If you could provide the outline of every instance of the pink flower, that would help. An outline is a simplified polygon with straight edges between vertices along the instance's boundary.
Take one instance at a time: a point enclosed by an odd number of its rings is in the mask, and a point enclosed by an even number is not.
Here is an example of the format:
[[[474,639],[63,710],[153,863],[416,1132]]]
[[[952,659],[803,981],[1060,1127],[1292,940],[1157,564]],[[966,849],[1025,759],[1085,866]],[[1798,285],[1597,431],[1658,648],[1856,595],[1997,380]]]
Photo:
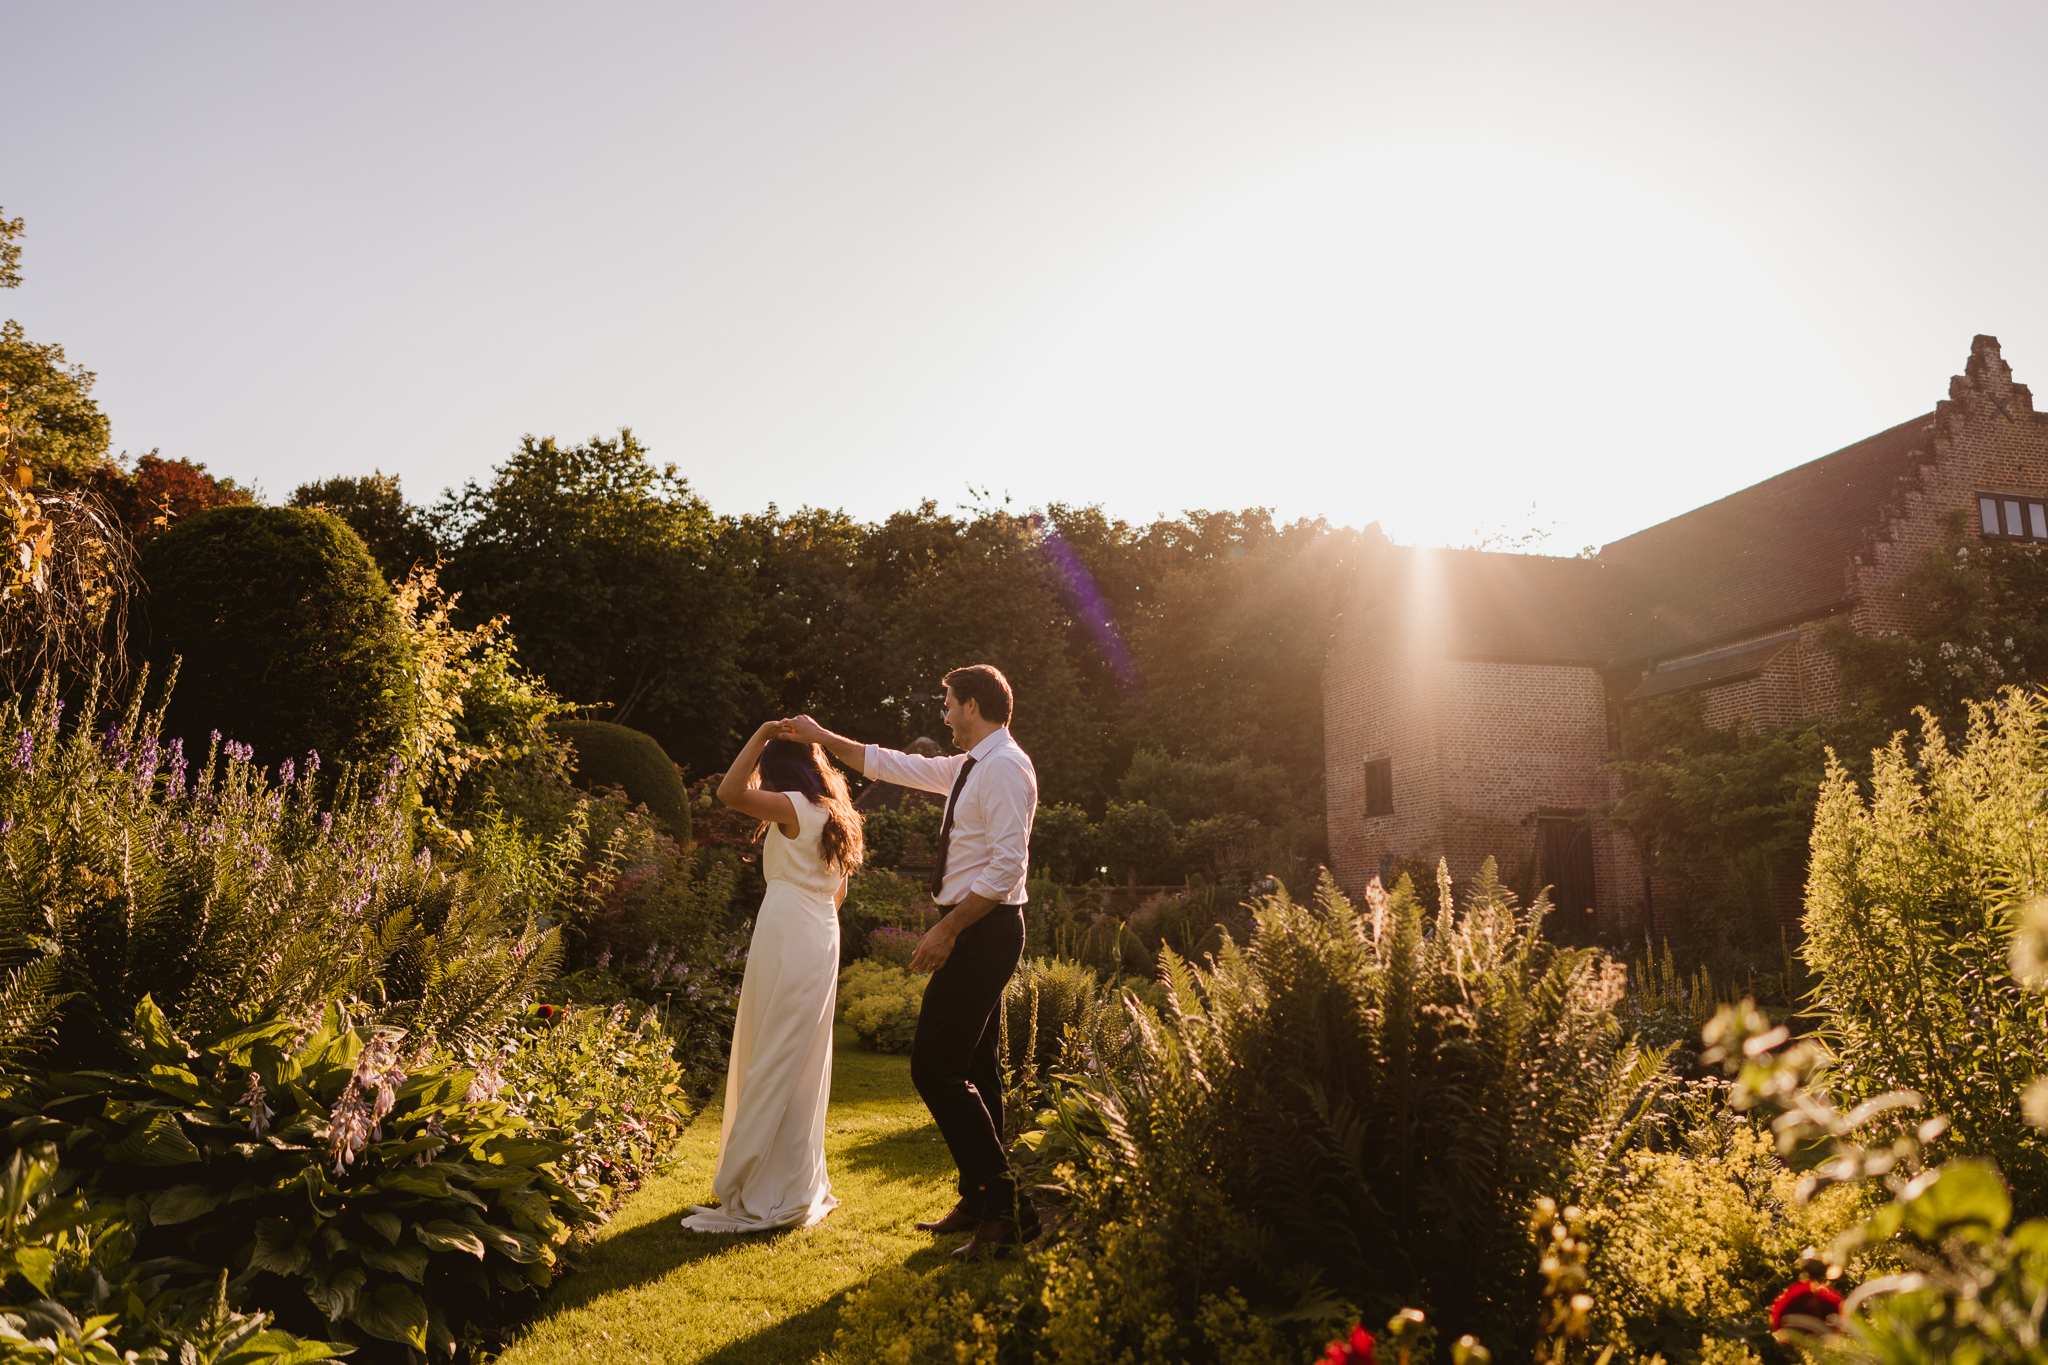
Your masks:
[[[1325,1365],[1375,1365],[1375,1338],[1360,1325],[1354,1324],[1347,1340],[1333,1340],[1326,1346]]]
[[[1802,1280],[1789,1286],[1772,1302],[1768,1321],[1774,1335],[1783,1342],[1798,1336],[1831,1335],[1840,1331],[1843,1296],[1826,1285]]]

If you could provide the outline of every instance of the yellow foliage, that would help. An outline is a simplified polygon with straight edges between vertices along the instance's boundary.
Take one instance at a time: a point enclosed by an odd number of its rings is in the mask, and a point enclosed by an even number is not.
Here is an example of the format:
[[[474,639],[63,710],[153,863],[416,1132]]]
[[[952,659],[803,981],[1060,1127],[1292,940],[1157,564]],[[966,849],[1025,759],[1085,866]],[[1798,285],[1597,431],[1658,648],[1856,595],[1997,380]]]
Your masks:
[[[1802,1248],[1827,1246],[1860,1217],[1866,1197],[1852,1187],[1836,1186],[1803,1205],[1795,1198],[1799,1177],[1776,1158],[1771,1138],[1743,1122],[1723,1119],[1698,1126],[1680,1152],[1632,1152],[1614,1193],[1590,1217],[1594,1246],[1590,1282],[1596,1338],[1615,1345],[1619,1359],[1660,1350],[1673,1360],[1732,1365],[1752,1359],[1744,1342],[1767,1340],[1768,1306],[1800,1264]]]
[[[910,1050],[928,978],[866,958],[851,963],[842,973],[838,984],[840,1017],[853,1028],[865,1047],[883,1053],[902,1053]]]
[[[993,1365],[997,1358],[996,1327],[977,1309],[973,1295],[965,1291],[945,1295],[936,1272],[921,1275],[903,1267],[888,1267],[848,1296],[834,1340],[839,1365]]]

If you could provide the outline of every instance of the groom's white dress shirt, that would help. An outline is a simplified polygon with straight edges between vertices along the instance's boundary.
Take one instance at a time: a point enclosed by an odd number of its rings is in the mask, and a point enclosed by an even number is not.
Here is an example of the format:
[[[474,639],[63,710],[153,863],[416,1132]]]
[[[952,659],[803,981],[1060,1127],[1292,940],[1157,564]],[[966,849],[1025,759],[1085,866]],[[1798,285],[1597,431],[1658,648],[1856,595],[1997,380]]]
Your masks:
[[[1025,904],[1029,838],[1037,801],[1036,769],[1005,726],[991,733],[968,753],[937,757],[916,756],[870,744],[864,750],[863,773],[871,779],[938,793],[944,800],[970,756],[975,762],[957,798],[938,905],[955,906],[971,891],[1001,904]]]

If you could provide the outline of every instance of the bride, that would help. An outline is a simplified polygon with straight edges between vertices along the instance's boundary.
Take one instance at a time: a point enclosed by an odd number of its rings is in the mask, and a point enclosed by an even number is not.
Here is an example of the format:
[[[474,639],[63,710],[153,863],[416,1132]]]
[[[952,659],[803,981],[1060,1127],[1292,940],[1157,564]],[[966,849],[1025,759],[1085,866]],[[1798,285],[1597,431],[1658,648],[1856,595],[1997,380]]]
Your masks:
[[[714,1188],[718,1207],[694,1206],[682,1226],[709,1234],[816,1225],[836,1206],[825,1165],[822,1141],[830,1084],[839,936],[837,909],[846,894],[847,879],[864,858],[862,827],[843,780],[819,747],[782,738],[785,721],[763,724],[740,752],[716,792],[722,803],[763,821],[765,893],[755,926],[733,1035]]]

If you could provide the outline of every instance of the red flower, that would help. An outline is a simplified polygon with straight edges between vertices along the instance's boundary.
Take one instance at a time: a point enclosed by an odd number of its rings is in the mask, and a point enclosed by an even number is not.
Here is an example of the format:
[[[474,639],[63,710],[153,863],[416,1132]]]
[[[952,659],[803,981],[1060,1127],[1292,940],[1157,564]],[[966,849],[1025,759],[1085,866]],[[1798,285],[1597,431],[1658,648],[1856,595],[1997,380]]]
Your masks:
[[[1374,1337],[1359,1325],[1354,1325],[1347,1340],[1332,1340],[1326,1348],[1325,1365],[1375,1365]]]
[[[1831,1334],[1840,1330],[1843,1297],[1828,1285],[1802,1280],[1789,1286],[1775,1300],[1770,1308],[1769,1321],[1773,1334],[1783,1341],[1792,1336],[1815,1334],[1813,1323],[1820,1323],[1822,1331]],[[1787,1318],[1804,1320],[1787,1324]]]
[[[537,1006],[535,1010],[536,1017],[545,1023],[552,1023],[557,1016],[557,1008],[551,1004],[544,1003]]]

